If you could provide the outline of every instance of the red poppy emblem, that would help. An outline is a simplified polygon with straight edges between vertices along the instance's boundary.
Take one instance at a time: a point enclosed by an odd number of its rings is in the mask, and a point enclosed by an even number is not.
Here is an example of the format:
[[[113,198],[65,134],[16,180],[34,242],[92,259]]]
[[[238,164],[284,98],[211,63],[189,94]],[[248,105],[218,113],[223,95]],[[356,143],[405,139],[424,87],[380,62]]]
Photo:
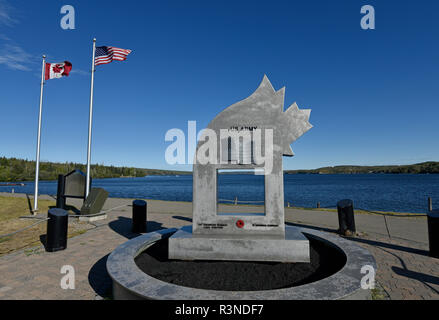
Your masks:
[[[236,222],[236,226],[239,228],[243,228],[244,226],[244,221],[243,220],[239,220]]]

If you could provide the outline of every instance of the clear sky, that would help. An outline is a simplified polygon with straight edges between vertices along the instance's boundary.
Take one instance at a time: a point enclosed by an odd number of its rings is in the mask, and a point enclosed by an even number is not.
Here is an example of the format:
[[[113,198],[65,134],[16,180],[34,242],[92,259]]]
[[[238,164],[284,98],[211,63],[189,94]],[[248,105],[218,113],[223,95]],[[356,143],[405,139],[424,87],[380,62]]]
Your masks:
[[[296,101],[300,108],[312,108],[310,122],[315,126],[292,146],[296,156],[284,160],[285,170],[347,164],[367,165],[386,164],[406,164],[439,159],[438,101],[439,95],[439,2],[435,0],[409,1],[336,0],[332,1],[137,1],[66,0],[58,1],[0,0],[0,156],[35,159],[36,139],[41,66],[41,55],[46,53],[49,62],[71,61],[74,72],[67,78],[46,81],[44,97],[41,160],[86,163],[92,38],[96,37],[98,46],[106,45],[134,50],[127,60],[97,67],[95,86],[92,162],[109,165],[182,170],[191,170],[191,166],[170,166],[165,161],[165,151],[169,144],[164,137],[168,129],[179,128],[186,132],[188,120],[196,120],[200,131],[224,108],[251,95],[266,73],[276,90],[286,85],[285,107]],[[76,30],[64,30],[60,27],[61,7],[70,3],[75,9]],[[360,25],[362,5],[374,5],[376,30],[363,30]]]

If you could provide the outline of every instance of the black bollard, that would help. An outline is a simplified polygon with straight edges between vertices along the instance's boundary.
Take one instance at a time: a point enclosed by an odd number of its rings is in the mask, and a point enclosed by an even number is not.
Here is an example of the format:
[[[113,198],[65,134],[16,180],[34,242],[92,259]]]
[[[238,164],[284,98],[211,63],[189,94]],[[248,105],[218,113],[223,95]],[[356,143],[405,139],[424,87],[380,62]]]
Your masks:
[[[51,252],[59,251],[66,249],[67,245],[68,216],[67,211],[57,208],[53,208],[48,210],[48,216],[46,240],[46,251]]]
[[[430,256],[435,258],[439,258],[439,210],[435,210],[427,213],[428,226],[429,246],[429,252]]]
[[[147,205],[146,201],[142,200],[135,200],[133,201],[132,222],[132,232],[137,233],[145,233],[147,230]]]
[[[340,200],[337,204],[338,217],[339,223],[339,233],[345,235],[349,233],[355,234],[356,231],[354,214],[353,201],[349,199]]]

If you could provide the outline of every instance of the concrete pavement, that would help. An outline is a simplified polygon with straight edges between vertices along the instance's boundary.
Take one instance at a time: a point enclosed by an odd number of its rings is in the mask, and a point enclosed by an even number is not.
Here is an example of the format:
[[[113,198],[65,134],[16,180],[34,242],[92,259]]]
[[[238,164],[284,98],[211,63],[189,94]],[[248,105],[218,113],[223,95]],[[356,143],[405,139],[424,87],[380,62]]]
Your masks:
[[[103,210],[120,207],[107,213],[108,219],[91,223],[94,228],[81,235],[68,239],[68,249],[54,253],[47,253],[42,246],[20,251],[0,257],[0,299],[96,299],[111,295],[111,282],[106,272],[105,265],[107,256],[119,245],[138,234],[131,233],[131,207],[132,199],[123,199],[109,198],[106,203]],[[392,299],[439,299],[439,260],[428,256],[428,239],[426,218],[384,217],[380,215],[356,214],[356,224],[359,236],[350,239],[367,248],[376,258],[378,267],[377,280],[387,295]],[[192,203],[148,200],[148,231],[172,227],[180,227],[191,223]],[[338,227],[337,212],[292,209],[286,207],[286,219],[288,223],[319,229],[328,232],[335,232]],[[70,265],[74,267],[76,279],[74,290],[61,288],[60,281],[64,275],[60,273],[62,265]],[[250,212],[256,208],[249,206],[221,205],[221,211],[226,212]],[[81,208],[82,200],[69,200],[68,204]],[[14,194],[19,197],[24,195]]]

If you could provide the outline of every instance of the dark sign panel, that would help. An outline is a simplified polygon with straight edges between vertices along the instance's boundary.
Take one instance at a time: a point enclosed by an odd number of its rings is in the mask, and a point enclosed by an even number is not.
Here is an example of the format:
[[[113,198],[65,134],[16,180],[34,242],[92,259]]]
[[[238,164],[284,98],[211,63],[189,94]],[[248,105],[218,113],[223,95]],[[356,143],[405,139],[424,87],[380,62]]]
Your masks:
[[[79,170],[74,170],[65,176],[65,183],[64,196],[67,197],[72,197],[85,198],[86,182],[86,177],[84,173]]]

